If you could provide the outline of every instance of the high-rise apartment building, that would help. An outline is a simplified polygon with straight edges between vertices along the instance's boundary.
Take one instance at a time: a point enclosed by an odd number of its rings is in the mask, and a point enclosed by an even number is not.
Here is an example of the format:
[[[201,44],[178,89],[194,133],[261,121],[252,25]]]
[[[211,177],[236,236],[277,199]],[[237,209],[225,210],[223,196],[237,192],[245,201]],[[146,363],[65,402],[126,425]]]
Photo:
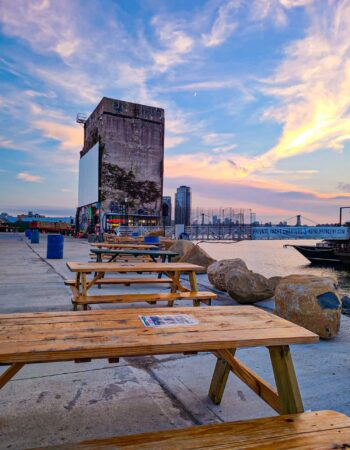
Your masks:
[[[184,186],[180,186],[175,194],[175,224],[182,224],[186,226],[190,225],[191,221],[191,191],[190,187]]]
[[[94,233],[110,231],[121,225],[130,226],[144,226],[157,225],[161,222],[162,208],[164,141],[164,109],[104,97],[87,120],[78,115],[77,122],[84,124],[84,145],[80,154],[79,175],[79,201],[77,215],[78,229],[83,232]]]
[[[171,196],[163,196],[162,201],[162,207],[163,225],[166,226],[171,226],[172,222],[172,201]]]

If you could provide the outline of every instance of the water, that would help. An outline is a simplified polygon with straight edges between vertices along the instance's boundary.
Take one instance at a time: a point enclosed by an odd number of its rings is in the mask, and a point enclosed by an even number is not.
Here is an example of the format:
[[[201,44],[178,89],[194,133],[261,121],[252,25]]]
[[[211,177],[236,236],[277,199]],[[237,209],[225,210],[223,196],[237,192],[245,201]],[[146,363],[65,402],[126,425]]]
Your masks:
[[[206,242],[200,243],[200,246],[216,259],[242,258],[246,263],[248,268],[267,277],[278,276],[284,276],[292,274],[311,274],[321,276],[330,276],[334,278],[338,281],[341,292],[350,296],[350,267],[342,266],[335,267],[329,266],[317,266],[313,265],[296,250],[293,247],[283,248],[284,244],[293,244],[314,245],[320,241],[312,240],[303,241],[295,240],[262,241],[243,241],[236,243],[232,243],[229,241],[220,243],[216,242]]]

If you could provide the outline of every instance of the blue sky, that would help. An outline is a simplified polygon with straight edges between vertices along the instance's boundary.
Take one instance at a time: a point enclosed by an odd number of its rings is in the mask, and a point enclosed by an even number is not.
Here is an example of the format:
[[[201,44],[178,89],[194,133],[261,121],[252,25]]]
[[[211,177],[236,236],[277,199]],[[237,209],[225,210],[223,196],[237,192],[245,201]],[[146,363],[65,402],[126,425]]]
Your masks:
[[[350,205],[349,149],[350,129],[350,40],[348,34],[350,23],[350,0],[166,0],[0,0],[1,55],[0,60],[0,210],[15,212],[29,209],[54,214],[73,213],[77,202],[78,161],[83,139],[83,129],[75,121],[77,112],[90,113],[103,96],[163,107],[166,111],[165,194],[172,194],[179,184],[192,185],[194,206],[252,208],[261,220],[282,220],[300,213],[318,222],[336,221],[339,206]]]

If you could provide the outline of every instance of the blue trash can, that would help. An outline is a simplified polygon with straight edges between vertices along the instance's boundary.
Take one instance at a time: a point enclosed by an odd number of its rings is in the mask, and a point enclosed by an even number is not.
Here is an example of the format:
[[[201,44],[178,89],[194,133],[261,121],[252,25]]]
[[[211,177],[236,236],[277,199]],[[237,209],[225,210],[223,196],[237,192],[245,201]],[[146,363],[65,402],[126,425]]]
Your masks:
[[[31,240],[32,230],[30,229],[25,230],[27,231],[26,236],[29,240],[30,238]]]
[[[48,235],[47,242],[47,259],[62,259],[63,257],[64,241],[64,236],[62,235],[56,235],[50,234],[52,235]]]
[[[158,236],[144,236],[144,243],[151,244],[156,244],[160,242],[160,237]]]
[[[38,244],[40,239],[40,237],[39,230],[37,229],[33,229],[31,235],[31,243],[34,244]]]

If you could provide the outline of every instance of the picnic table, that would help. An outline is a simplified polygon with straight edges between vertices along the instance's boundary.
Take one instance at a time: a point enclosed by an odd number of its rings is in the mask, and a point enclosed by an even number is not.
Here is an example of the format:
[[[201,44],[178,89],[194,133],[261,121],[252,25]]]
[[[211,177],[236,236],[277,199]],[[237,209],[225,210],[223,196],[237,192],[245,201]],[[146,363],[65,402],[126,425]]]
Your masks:
[[[97,243],[91,244],[91,247],[93,247],[111,249],[152,249],[156,250],[158,249],[158,245],[153,244],[133,243],[117,243],[103,242],[101,243]]]
[[[293,364],[289,345],[296,344],[316,343],[319,336],[299,326],[253,306],[218,306],[198,308],[186,307],[176,308],[171,315],[162,308],[151,309],[147,308],[114,310],[102,310],[71,312],[48,312],[5,314],[0,315],[0,365],[11,365],[0,377],[0,389],[26,364],[106,358],[116,361],[119,357],[123,357],[203,352],[211,352],[218,358],[209,390],[209,398],[217,405],[221,401],[229,372],[233,372],[259,396],[280,414],[299,413],[303,411],[303,405]],[[276,389],[239,360],[236,353],[242,347],[267,347],[271,362],[276,383]],[[151,327],[145,325],[151,316],[154,323],[162,323],[164,325]]]
[[[203,267],[188,263],[172,263],[156,262],[136,263],[126,262],[122,263],[112,262],[85,263],[73,262],[67,262],[67,266],[71,272],[76,274],[75,280],[66,280],[65,282],[72,290],[72,301],[74,311],[79,304],[86,310],[90,304],[113,303],[147,302],[152,303],[159,301],[166,301],[169,306],[173,306],[175,300],[192,300],[194,306],[199,306],[201,301],[209,305],[212,299],[216,298],[216,294],[210,291],[198,291],[196,276],[196,272],[204,270]],[[157,284],[161,283],[170,284],[171,289],[171,293],[131,294],[88,295],[88,291],[94,286],[98,286],[104,284],[123,284],[128,286],[131,284]],[[140,274],[147,272],[158,275],[165,274],[165,277],[157,278],[146,276],[141,276],[130,278],[105,278],[105,274],[128,273],[130,272]],[[190,289],[186,288],[180,281],[181,274],[189,274]],[[87,274],[94,274],[89,280]]]
[[[96,254],[96,262],[102,262],[104,256],[110,257],[107,262],[111,262],[115,261],[119,257],[126,257],[130,256],[134,259],[138,257],[147,257],[155,263],[160,258],[162,262],[171,262],[172,257],[178,256],[178,254],[174,252],[164,250],[134,249],[106,249],[100,248],[98,249],[91,249],[91,253]]]

